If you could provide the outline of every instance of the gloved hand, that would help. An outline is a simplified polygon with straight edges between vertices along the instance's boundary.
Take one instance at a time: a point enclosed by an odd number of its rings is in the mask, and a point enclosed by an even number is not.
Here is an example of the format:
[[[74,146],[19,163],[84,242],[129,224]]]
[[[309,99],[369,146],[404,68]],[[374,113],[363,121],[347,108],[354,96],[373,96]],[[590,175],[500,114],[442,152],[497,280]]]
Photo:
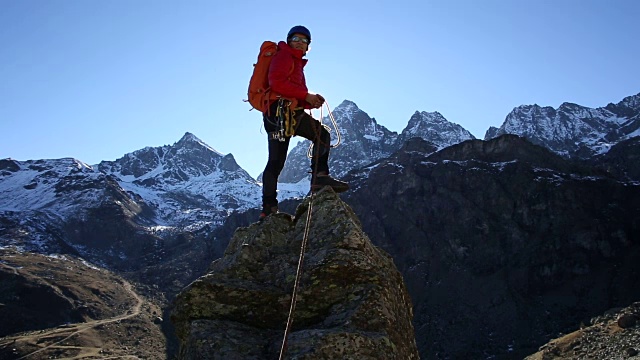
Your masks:
[[[323,104],[325,100],[324,99],[321,95],[308,93],[305,99],[305,100],[308,104],[309,103],[312,108],[320,108]]]

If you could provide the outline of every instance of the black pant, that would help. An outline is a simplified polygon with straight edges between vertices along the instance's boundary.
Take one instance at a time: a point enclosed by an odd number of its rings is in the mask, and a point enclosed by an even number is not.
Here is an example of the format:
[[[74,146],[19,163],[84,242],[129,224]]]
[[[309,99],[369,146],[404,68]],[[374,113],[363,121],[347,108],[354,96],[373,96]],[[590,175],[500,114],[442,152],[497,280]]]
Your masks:
[[[269,115],[263,115],[264,127],[268,134],[268,161],[263,174],[263,205],[268,206],[274,206],[278,204],[277,197],[277,182],[286,160],[290,139],[288,136],[283,142],[273,138],[272,134],[276,129],[277,120],[275,115],[277,110],[278,100],[271,105]],[[313,155],[311,161],[311,173],[322,172],[329,173],[328,163],[330,147],[330,134],[319,121],[308,114],[302,109],[295,111],[293,115],[297,123],[294,136],[301,136],[314,142]]]

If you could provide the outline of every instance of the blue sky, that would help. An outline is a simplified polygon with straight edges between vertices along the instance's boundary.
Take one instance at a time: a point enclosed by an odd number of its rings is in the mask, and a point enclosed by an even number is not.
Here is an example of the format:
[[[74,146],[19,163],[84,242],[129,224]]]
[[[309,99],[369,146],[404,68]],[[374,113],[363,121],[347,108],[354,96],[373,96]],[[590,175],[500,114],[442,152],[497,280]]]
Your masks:
[[[401,132],[415,111],[437,111],[481,139],[490,126],[500,126],[513,107],[526,104],[557,107],[565,101],[598,108],[640,92],[640,0],[527,0],[351,1],[289,2],[275,1],[75,0],[0,0],[0,157],[21,160],[73,157],[90,164],[116,159],[137,149],[173,144],[189,131],[223,154],[232,153],[239,164],[255,177],[262,171],[266,160],[266,139],[259,114],[242,101],[262,40],[283,40],[291,26],[301,24],[309,28],[313,37],[306,73],[309,89],[323,95],[333,108],[348,98],[389,130]]]

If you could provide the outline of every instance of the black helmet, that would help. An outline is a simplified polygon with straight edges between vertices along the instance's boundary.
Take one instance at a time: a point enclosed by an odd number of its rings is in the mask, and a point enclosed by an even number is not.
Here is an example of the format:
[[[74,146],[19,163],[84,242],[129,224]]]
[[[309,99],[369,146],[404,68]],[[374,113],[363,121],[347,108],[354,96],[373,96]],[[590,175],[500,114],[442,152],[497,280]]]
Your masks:
[[[311,42],[311,35],[309,30],[305,27],[301,25],[297,25],[297,26],[292,27],[288,33],[287,37],[287,41],[296,33],[304,35],[308,38],[309,42]]]

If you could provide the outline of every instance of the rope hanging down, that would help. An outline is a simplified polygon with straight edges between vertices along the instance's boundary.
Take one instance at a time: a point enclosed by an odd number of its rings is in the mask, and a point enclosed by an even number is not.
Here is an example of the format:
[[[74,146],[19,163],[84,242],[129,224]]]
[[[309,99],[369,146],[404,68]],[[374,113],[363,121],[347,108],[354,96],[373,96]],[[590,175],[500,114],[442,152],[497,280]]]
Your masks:
[[[312,191],[310,197],[302,243],[301,246],[299,258],[291,301],[286,327],[280,352],[279,360],[283,360],[286,352],[288,338],[293,322],[300,280],[302,273],[302,269],[304,262],[304,257],[310,229],[313,209],[313,203],[315,196],[315,192]],[[340,134],[332,114],[327,103],[330,116],[338,135],[338,141],[336,147],[340,142]],[[319,127],[315,134],[316,138],[313,143],[320,140],[320,126],[324,126],[320,120],[319,123]],[[314,173],[317,173],[318,162],[316,158]],[[312,176],[311,189],[313,187],[316,178]],[[322,108],[321,110],[321,120],[322,118]]]
[[[289,332],[290,333],[293,322],[295,309],[297,301],[297,297],[304,259],[305,251],[307,246],[313,208],[313,202],[316,194],[312,191],[310,197],[302,243],[299,258],[289,312],[282,344],[279,356],[279,360],[283,360],[286,352]],[[328,113],[337,135],[337,141],[335,145],[329,145],[333,148],[337,147],[341,141],[340,133],[327,101],[324,102],[327,107]],[[312,147],[314,143],[320,141],[320,127],[319,127],[315,134],[316,138],[309,148],[308,157],[312,159]],[[322,106],[320,109],[320,117],[319,126],[326,126],[322,124]],[[317,173],[318,161],[315,161],[315,166],[314,173]],[[311,188],[312,188],[316,179],[312,176]]]
[[[295,308],[297,300],[297,296],[304,258],[305,249],[307,244],[310,227],[312,210],[312,206],[315,194],[312,191],[309,203],[309,207],[307,213],[306,222],[304,232],[296,274],[290,307],[289,313],[279,357],[279,360],[283,360],[285,356],[288,337],[293,321]]]

